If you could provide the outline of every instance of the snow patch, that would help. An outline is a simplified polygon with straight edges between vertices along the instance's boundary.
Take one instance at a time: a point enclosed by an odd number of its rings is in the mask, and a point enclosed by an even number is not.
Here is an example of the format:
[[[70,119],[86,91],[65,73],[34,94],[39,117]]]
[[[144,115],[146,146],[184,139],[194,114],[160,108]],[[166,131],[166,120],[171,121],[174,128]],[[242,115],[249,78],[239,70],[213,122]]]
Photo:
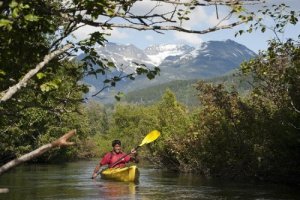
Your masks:
[[[165,52],[161,52],[155,55],[147,55],[154,65],[160,65],[165,58],[169,56],[176,56],[181,55],[185,52],[181,51],[163,51]]]
[[[151,62],[155,65],[160,65],[163,61],[163,60],[169,56],[177,56],[182,55],[186,53],[188,49],[186,49],[185,50],[184,45],[169,44],[165,44],[163,45],[156,45],[148,47],[145,51],[147,55]]]

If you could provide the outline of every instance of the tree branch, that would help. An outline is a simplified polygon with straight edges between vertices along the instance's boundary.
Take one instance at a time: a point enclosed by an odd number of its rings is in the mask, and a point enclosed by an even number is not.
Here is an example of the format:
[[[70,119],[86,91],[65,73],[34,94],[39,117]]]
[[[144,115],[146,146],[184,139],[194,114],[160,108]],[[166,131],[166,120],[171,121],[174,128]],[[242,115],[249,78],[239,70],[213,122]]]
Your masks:
[[[205,6],[220,5],[232,5],[237,4],[248,5],[252,5],[259,4],[265,2],[265,0],[203,0],[203,2],[198,1],[191,4],[194,6]],[[185,1],[167,0],[156,0],[154,1],[161,2],[165,3],[167,4],[182,5],[189,4]]]
[[[23,87],[25,87],[28,81],[36,74],[48,63],[54,58],[59,55],[70,49],[72,46],[73,48],[73,44],[68,44],[59,49],[48,54],[44,57],[43,61],[38,64],[35,68],[31,70],[16,84],[5,91],[0,93],[1,95],[0,103],[4,102],[8,100],[19,90]]]
[[[300,113],[300,110],[297,109],[292,100],[290,101],[292,102],[290,102],[295,112]]]
[[[117,24],[107,23],[105,24],[100,22],[96,22],[88,20],[82,20],[82,22],[88,25],[96,27],[103,27],[107,26],[108,27],[123,28],[127,28],[139,30],[151,30],[158,31],[156,30],[163,31],[169,31],[171,30],[183,32],[187,33],[204,34],[212,32],[219,30],[225,29],[229,29],[244,23],[246,21],[238,21],[227,25],[217,26],[212,27],[204,30],[197,30],[187,29],[182,27],[176,26],[155,26],[157,25],[151,26],[140,25],[130,24]]]
[[[74,142],[68,142],[68,139],[73,136],[76,132],[76,130],[71,130],[73,131],[70,131],[58,139],[54,141],[51,143],[46,144],[35,150],[31,152],[13,160],[0,167],[0,175],[12,168],[24,162],[28,161],[41,155],[51,149],[57,147],[65,146],[69,146],[74,144]]]
[[[3,193],[8,193],[9,191],[9,189],[7,188],[0,188],[0,194]]]

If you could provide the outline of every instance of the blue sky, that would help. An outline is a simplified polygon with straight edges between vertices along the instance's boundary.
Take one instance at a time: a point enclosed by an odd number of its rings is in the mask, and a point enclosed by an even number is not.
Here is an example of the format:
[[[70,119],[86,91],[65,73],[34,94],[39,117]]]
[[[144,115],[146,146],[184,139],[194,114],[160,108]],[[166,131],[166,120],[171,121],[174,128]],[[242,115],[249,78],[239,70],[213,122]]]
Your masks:
[[[267,45],[267,41],[276,36],[270,31],[266,31],[265,33],[257,32],[253,32],[250,34],[245,34],[236,37],[234,36],[237,31],[248,26],[246,25],[241,25],[232,29],[218,31],[202,35],[194,34],[190,34],[173,31],[169,31],[164,34],[159,34],[153,31],[141,31],[126,29],[115,29],[111,32],[111,36],[107,37],[108,41],[123,44],[133,44],[142,49],[148,46],[158,44],[187,44],[192,46],[196,46],[204,42],[212,40],[225,40],[230,39],[242,44],[257,53],[260,50],[266,49]],[[207,28],[212,27],[218,23],[218,21],[214,7],[202,7],[196,10],[190,15],[191,20],[187,21],[183,26],[189,28],[202,30]],[[284,34],[279,36],[282,39],[290,37],[295,38],[300,34],[300,24],[293,26],[288,26]],[[283,2],[292,7],[291,9],[300,10],[300,0],[267,0],[267,4],[279,3]],[[142,13],[151,7],[151,2],[146,0],[142,2],[135,7],[136,13]],[[75,34],[79,38],[83,38],[95,29],[90,27],[84,27]],[[219,11],[220,19],[228,13],[229,7],[219,6]],[[250,6],[249,9],[254,10],[260,9],[262,5],[257,5],[253,6]],[[232,22],[231,20],[229,21],[225,21],[224,24]],[[160,9],[166,9],[165,7]],[[269,25],[272,26],[271,22]]]

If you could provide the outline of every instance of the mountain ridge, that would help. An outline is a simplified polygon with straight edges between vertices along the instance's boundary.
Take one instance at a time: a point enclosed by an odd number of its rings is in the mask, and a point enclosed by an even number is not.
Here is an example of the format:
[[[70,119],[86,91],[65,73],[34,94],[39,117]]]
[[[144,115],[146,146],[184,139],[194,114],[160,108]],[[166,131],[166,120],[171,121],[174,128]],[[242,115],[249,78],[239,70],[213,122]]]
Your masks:
[[[110,88],[110,93],[113,93],[119,91],[128,92],[145,88],[176,80],[206,79],[221,76],[230,72],[238,68],[241,63],[250,59],[256,56],[255,53],[243,45],[231,40],[227,40],[225,41],[211,41],[205,42],[195,48],[185,44],[168,44],[152,45],[144,49],[141,49],[132,44],[122,45],[114,43],[108,43],[103,47],[97,47],[95,48],[99,55],[115,63],[117,67],[115,71],[113,71],[111,75],[108,74],[106,78],[111,78],[108,76],[114,76],[120,72],[127,74],[134,72],[136,68],[135,63],[139,63],[144,64],[150,68],[157,66],[161,69],[160,75],[154,79],[149,81],[146,77],[136,76],[135,81],[125,80],[118,82],[115,88]],[[95,79],[94,76],[84,77],[83,82],[87,84],[96,91],[103,87],[103,79]],[[111,101],[114,94],[110,94],[106,90],[99,96],[108,97],[106,101]],[[90,97],[91,93],[86,96]]]

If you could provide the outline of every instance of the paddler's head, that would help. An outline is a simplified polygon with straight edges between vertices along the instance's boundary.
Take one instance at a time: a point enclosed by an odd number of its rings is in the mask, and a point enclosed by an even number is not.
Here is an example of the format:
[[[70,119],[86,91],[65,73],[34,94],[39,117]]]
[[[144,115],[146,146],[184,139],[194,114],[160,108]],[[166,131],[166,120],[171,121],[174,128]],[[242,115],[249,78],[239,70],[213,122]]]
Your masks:
[[[113,151],[116,153],[120,153],[121,151],[121,141],[119,140],[113,140],[112,143]]]

